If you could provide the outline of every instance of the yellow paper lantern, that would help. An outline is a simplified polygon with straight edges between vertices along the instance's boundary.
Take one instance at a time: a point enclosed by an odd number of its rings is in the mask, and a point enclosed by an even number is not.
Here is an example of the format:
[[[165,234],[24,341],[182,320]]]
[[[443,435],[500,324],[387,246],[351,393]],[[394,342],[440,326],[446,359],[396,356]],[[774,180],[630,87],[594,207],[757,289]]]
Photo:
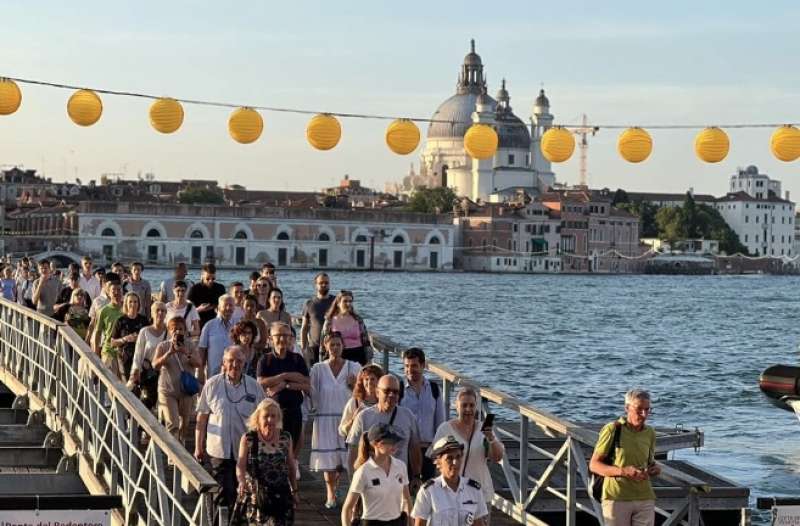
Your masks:
[[[315,148],[319,150],[329,150],[335,147],[338,143],[341,137],[341,127],[339,122],[334,116],[327,114],[318,114],[311,119],[307,126],[306,134],[308,142]]]
[[[172,133],[179,129],[182,124],[184,116],[183,108],[179,102],[171,98],[159,98],[150,106],[150,121],[153,128],[162,133],[167,134]]]
[[[0,115],[10,115],[17,111],[21,103],[22,96],[19,88],[15,82],[9,79],[0,79]]]
[[[709,127],[699,132],[695,139],[695,150],[697,155],[703,162],[714,163],[722,161],[728,154],[730,145],[728,136],[722,129],[715,127]]]
[[[486,124],[473,124],[467,131],[464,137],[464,146],[468,155],[474,159],[483,160],[491,158],[495,155],[499,141],[498,136],[494,128]]]
[[[617,145],[618,151],[622,158],[631,163],[638,163],[647,159],[650,155],[652,151],[652,139],[650,135],[645,129],[634,127],[626,130],[619,136]]]
[[[399,119],[392,122],[389,126],[386,131],[385,139],[388,146],[394,153],[401,155],[406,155],[412,153],[417,147],[420,141],[420,132],[415,123],[405,119]]]
[[[235,110],[230,116],[228,125],[231,137],[236,141],[243,144],[249,144],[255,142],[260,136],[263,130],[263,120],[260,114],[252,108],[243,107]]]
[[[560,127],[556,127],[548,129],[542,136],[540,148],[545,158],[551,162],[563,162],[567,160],[572,156],[575,146],[575,140],[573,134],[567,129]]]
[[[90,126],[96,123],[100,119],[103,110],[102,101],[94,91],[82,89],[75,92],[70,98],[67,105],[67,111],[70,118],[75,124],[82,126]]]
[[[790,162],[800,158],[800,130],[793,126],[787,125],[775,130],[770,139],[770,148],[774,156],[778,159],[785,162]]]

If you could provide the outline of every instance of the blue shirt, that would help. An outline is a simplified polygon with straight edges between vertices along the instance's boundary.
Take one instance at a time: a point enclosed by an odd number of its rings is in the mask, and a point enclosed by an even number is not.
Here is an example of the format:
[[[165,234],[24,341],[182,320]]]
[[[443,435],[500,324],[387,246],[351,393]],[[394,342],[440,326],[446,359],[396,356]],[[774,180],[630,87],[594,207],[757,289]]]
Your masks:
[[[408,409],[415,415],[417,421],[421,444],[430,444],[433,440],[437,429],[445,421],[445,410],[443,397],[440,389],[438,400],[434,398],[428,379],[423,378],[423,383],[421,392],[419,395],[411,386],[406,378],[403,397],[399,405]]]
[[[206,378],[210,378],[220,373],[224,353],[225,349],[233,344],[230,335],[230,331],[234,324],[232,321],[225,322],[222,318],[218,316],[204,325],[200,335],[199,348],[207,350]]]

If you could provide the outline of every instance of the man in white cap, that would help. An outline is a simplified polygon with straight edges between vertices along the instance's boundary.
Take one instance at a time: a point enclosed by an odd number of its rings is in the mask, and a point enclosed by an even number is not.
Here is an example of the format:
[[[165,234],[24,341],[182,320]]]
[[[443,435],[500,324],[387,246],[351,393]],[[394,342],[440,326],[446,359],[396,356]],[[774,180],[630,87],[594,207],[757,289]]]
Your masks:
[[[418,493],[412,512],[415,526],[486,526],[487,507],[479,482],[461,476],[461,469],[464,446],[449,434],[433,444],[431,454],[435,464],[439,470],[440,475],[424,484]]]

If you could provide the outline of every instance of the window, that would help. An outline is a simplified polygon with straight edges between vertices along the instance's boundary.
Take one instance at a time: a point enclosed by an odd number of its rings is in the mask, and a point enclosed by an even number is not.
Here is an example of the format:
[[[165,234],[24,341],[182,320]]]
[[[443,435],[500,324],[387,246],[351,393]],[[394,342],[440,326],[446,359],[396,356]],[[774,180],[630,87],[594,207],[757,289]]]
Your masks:
[[[394,237],[392,242],[396,244],[403,244],[405,241],[403,237],[403,236],[398,234]]]
[[[326,249],[319,249],[318,254],[318,263],[320,267],[327,267],[328,265],[328,250]]]
[[[246,249],[244,246],[235,247],[235,264],[238,266],[244,266],[246,262]]]
[[[247,233],[243,230],[238,230],[234,235],[233,239],[240,240],[244,240],[248,239]]]
[[[199,239],[205,238],[204,237],[203,232],[198,229],[194,229],[196,230],[192,230],[190,234],[190,238]]]
[[[749,216],[746,215],[745,218],[745,223],[748,223],[749,221]]]
[[[150,263],[156,263],[158,260],[158,246],[154,245],[149,245],[147,248],[147,261]]]
[[[398,269],[403,267],[403,252],[399,250],[395,250],[393,256],[393,267]]]
[[[202,251],[202,247],[198,246],[192,246],[191,249],[191,265],[200,265],[202,257],[201,256]]]
[[[157,238],[161,237],[160,231],[154,228],[152,228],[146,233],[146,237],[151,238]]]
[[[330,241],[330,236],[325,232],[323,232],[318,235],[318,240],[323,242],[327,242]],[[327,263],[326,265],[323,266],[327,266]]]
[[[108,228],[103,229],[101,235],[101,236],[106,237],[114,237],[116,236],[116,232],[111,228],[107,227]]]
[[[430,239],[429,244],[433,244],[437,245],[440,244],[440,239],[436,236],[435,236]]]
[[[364,243],[368,241],[366,236],[362,234],[360,234],[355,238],[355,242],[360,243]]]
[[[288,233],[284,232],[280,232],[277,236],[277,239],[283,241],[288,240],[290,239]]]
[[[284,247],[280,247],[278,250],[278,266],[286,266],[287,264],[287,249]]]
[[[510,165],[514,165],[515,161],[515,157],[514,154],[509,154],[508,157],[508,164]]]
[[[366,266],[365,263],[365,251],[364,249],[360,249],[356,251],[356,266],[359,268],[363,268]]]
[[[429,260],[429,267],[432,269],[438,269],[438,252],[434,251],[430,253]]]
[[[102,249],[103,255],[106,260],[110,260],[113,259],[114,253],[114,249],[113,245],[103,245]]]

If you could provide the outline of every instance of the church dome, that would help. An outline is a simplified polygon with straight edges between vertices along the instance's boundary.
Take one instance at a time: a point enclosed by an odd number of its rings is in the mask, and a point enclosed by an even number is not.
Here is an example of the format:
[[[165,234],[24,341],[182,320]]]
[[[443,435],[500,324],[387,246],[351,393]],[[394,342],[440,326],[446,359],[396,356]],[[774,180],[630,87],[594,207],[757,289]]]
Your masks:
[[[531,137],[528,128],[523,121],[511,112],[497,112],[497,128],[499,141],[498,148],[521,149],[529,150],[531,146]]]
[[[463,138],[467,130],[472,124],[472,113],[475,112],[477,100],[480,95],[479,93],[464,93],[454,95],[443,102],[432,116],[432,120],[441,122],[434,122],[430,123],[427,134],[427,138]],[[490,96],[484,95],[494,103],[495,101]]]
[[[544,90],[545,89],[540,89],[540,92],[538,96],[535,101],[535,105],[537,106],[544,107],[549,107],[549,100],[546,96]]]

